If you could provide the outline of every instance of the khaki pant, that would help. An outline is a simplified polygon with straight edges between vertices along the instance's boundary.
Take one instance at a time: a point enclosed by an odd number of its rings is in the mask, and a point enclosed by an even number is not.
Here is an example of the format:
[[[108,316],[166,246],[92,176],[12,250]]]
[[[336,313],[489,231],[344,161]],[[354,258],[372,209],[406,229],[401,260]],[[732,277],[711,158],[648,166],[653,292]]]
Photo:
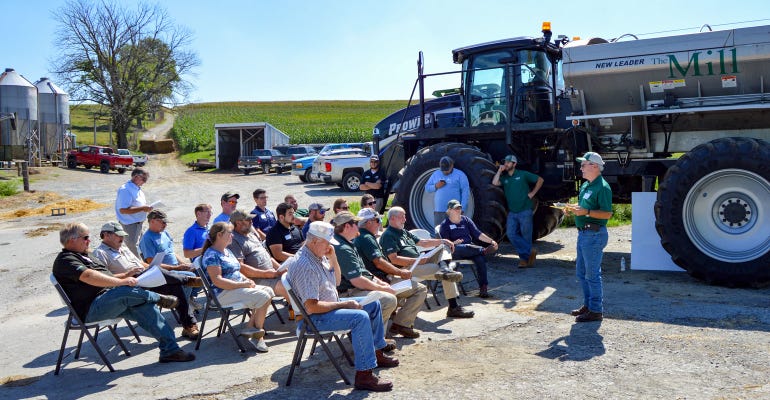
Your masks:
[[[383,292],[380,300],[383,318],[383,322],[385,325],[400,303],[403,303],[393,319],[393,323],[407,327],[413,327],[416,318],[427,296],[428,291],[426,286],[420,283],[414,283],[412,289],[404,291],[395,296],[389,293]],[[340,297],[363,297],[367,295],[369,291],[353,288],[340,295]],[[393,284],[404,279],[393,278]]]
[[[416,266],[413,272],[413,277],[419,280],[436,280],[435,273],[440,270],[440,266],[437,264],[424,264]],[[447,300],[458,297],[459,293],[458,287],[456,283],[443,280],[441,282],[445,296]]]

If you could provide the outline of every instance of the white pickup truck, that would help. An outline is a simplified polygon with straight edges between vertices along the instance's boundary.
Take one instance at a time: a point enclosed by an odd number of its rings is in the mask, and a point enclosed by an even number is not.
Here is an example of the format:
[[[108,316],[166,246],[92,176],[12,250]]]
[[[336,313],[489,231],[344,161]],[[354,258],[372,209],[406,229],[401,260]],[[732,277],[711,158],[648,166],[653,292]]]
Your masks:
[[[134,166],[141,167],[145,166],[148,161],[148,156],[145,154],[133,154],[127,149],[118,149],[117,152],[120,155],[126,156],[130,156],[133,158],[133,162]]]
[[[313,164],[312,177],[316,180],[328,183],[334,183],[346,190],[352,192],[358,192],[363,173],[369,168],[369,161],[371,154],[371,143],[366,143],[363,148],[354,148],[334,150],[330,154],[317,157]]]

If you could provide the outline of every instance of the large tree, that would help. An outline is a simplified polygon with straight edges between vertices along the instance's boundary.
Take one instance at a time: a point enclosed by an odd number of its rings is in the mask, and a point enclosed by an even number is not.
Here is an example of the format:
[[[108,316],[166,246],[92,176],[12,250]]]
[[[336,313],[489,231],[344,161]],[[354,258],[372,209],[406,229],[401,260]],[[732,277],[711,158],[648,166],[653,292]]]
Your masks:
[[[170,104],[185,97],[191,85],[182,78],[200,63],[194,51],[185,49],[191,44],[192,34],[186,28],[173,24],[166,11],[159,6],[142,3],[131,9],[115,1],[72,0],[53,13],[58,24],[56,43],[60,53],[53,60],[53,70],[67,89],[72,100],[101,104],[110,110],[113,129],[117,136],[118,147],[127,148],[127,134],[131,121],[156,110],[159,106]]]

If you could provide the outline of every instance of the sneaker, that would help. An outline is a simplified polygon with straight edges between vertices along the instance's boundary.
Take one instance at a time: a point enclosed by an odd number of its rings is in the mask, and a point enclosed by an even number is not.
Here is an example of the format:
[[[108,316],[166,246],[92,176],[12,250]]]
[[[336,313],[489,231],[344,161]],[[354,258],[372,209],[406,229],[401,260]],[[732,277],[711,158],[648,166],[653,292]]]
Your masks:
[[[528,259],[528,266],[530,267],[534,267],[536,261],[537,249],[533,248],[532,247],[530,255]]]
[[[249,340],[254,346],[255,347],[257,352],[262,353],[267,353],[269,350],[267,345],[263,337],[255,338],[253,335]]]
[[[195,360],[195,354],[186,352],[180,349],[175,352],[169,355],[165,356],[159,356],[159,363],[180,362],[187,362]]]
[[[453,271],[449,269],[442,269],[434,274],[435,279],[438,280],[453,282],[461,282],[463,278],[463,274],[461,272]]]
[[[199,329],[197,325],[198,324],[195,324],[188,327],[183,328],[181,336],[193,341],[198,339],[199,333]]]
[[[260,339],[264,337],[265,333],[264,329],[261,329],[249,327],[250,328],[243,329],[238,335],[250,338]]]
[[[161,308],[173,309],[174,308],[178,305],[178,299],[176,296],[170,295],[163,295],[161,294],[159,299],[156,304]]]
[[[486,256],[486,255],[490,255],[495,253],[497,251],[498,247],[498,245],[494,244],[490,244],[490,245],[484,248],[482,253]]]
[[[577,322],[583,322],[602,321],[603,319],[603,314],[598,312],[595,312],[589,311],[587,312],[577,316],[575,320]]]
[[[462,307],[463,306],[459,306],[454,308],[449,308],[447,311],[447,318],[474,318],[475,312],[471,310],[467,310]]]
[[[527,261],[523,259],[520,259],[518,266],[518,268],[528,268],[529,266]]]
[[[420,333],[416,331],[411,327],[402,326],[395,323],[393,323],[389,329],[389,332],[393,335],[397,335],[399,334],[406,338],[414,339],[420,337]]]
[[[200,277],[191,277],[187,279],[187,280],[184,284],[184,286],[194,288],[199,288],[204,286]]]

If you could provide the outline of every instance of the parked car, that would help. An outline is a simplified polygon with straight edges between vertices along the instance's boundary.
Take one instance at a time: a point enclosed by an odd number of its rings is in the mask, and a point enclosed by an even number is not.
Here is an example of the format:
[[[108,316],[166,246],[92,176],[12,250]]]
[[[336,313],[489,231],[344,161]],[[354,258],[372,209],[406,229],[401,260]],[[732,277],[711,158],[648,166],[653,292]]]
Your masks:
[[[290,146],[285,152],[285,154],[291,156],[291,160],[292,162],[300,158],[306,157],[308,156],[317,155],[317,154],[314,148],[310,146]]]
[[[334,150],[329,155],[317,157],[313,165],[312,177],[326,183],[334,183],[346,190],[352,192],[358,191],[364,171],[369,168],[369,159],[371,155],[371,150],[367,151],[363,149],[351,148],[353,149],[346,149]]]
[[[294,160],[291,173],[296,176],[303,182],[312,182],[316,180],[312,176],[312,167],[317,155],[312,155]],[[318,155],[329,155],[334,150],[350,148],[365,148],[365,143],[336,143],[334,144],[327,144],[319,151]]]
[[[112,148],[101,146],[89,146],[87,145],[71,151],[67,157],[67,167],[74,170],[78,165],[82,165],[87,169],[94,167],[99,167],[101,173],[107,173],[111,170],[116,170],[122,174],[133,165],[133,158],[129,156],[123,156],[115,153]]]
[[[131,156],[133,160],[134,166],[141,167],[145,166],[149,159],[146,154],[133,154],[127,149],[118,149],[117,154],[125,156]]]
[[[275,168],[278,173],[288,165],[290,168],[291,162],[291,158],[276,149],[254,149],[251,156],[243,156],[239,158],[238,164],[238,168],[246,175],[253,171],[260,170],[264,173],[268,173],[271,168]]]

